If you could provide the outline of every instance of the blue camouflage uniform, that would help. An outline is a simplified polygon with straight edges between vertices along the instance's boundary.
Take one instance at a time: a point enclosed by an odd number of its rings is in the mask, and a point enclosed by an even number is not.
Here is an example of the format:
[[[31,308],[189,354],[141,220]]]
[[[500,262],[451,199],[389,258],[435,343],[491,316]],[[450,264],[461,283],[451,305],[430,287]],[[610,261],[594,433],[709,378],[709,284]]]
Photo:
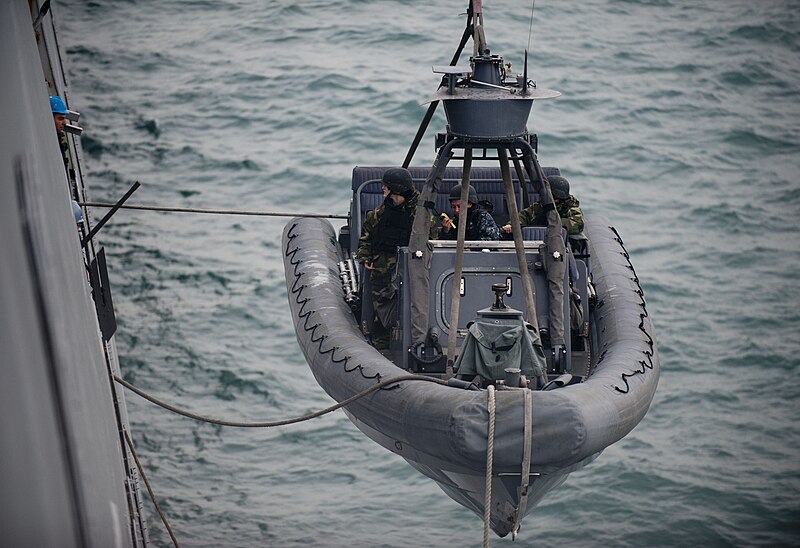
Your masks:
[[[500,231],[491,214],[480,206],[474,204],[467,209],[467,224],[465,240],[482,240],[487,241],[498,240],[500,235]],[[449,232],[440,229],[439,238],[443,240],[457,240],[458,232],[457,228],[451,228]],[[453,219],[457,227],[460,220],[459,216]]]

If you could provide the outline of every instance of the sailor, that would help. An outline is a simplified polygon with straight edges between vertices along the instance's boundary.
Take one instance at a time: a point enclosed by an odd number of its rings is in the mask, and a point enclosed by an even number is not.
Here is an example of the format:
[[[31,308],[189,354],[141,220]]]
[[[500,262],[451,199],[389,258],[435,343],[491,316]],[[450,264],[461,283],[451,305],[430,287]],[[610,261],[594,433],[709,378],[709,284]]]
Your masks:
[[[566,178],[559,176],[549,176],[548,179],[556,208],[561,218],[562,226],[566,228],[571,247],[574,253],[583,253],[586,239],[583,233],[584,225],[583,215],[578,199],[570,194],[570,186]],[[542,226],[547,225],[544,208],[540,201],[519,212],[520,226]],[[510,222],[501,227],[504,234],[511,234],[512,228]]]
[[[67,122],[67,109],[62,99],[58,96],[50,96],[49,99],[54,122],[57,133],[61,134],[63,132]]]
[[[74,172],[70,170],[70,166],[68,156],[68,144],[65,129],[67,125],[67,116],[68,112],[64,101],[58,96],[50,96],[49,101],[57,135],[59,140],[59,144],[68,180],[74,180]]]
[[[483,208],[478,202],[477,193],[471,184],[468,189],[468,199],[466,219],[467,224],[465,240],[499,240],[500,231],[490,213]],[[452,188],[450,194],[450,203],[454,216],[454,220],[443,216],[442,227],[439,233],[439,238],[445,240],[456,240],[458,235],[457,225],[461,218],[460,214],[462,210],[461,201],[462,188],[460,184]]]
[[[66,168],[68,168],[67,151],[68,146],[64,130],[67,124],[67,116],[68,112],[64,102],[59,96],[50,96],[49,100],[52,114],[57,135],[59,139],[59,143]]]
[[[368,212],[360,236],[357,257],[369,274],[374,311],[371,338],[373,346],[378,349],[389,349],[389,331],[393,326],[396,315],[396,289],[391,282],[397,263],[397,248],[408,245],[419,195],[413,185],[411,173],[405,168],[389,168],[382,177],[383,203],[375,209]],[[436,228],[432,225],[431,234],[432,240],[436,235]]]
[[[67,124],[67,116],[68,112],[65,104],[59,96],[50,96],[49,100],[54,123],[65,168],[68,178],[70,178],[69,162],[67,153],[68,149],[66,134],[64,130]],[[83,216],[81,208],[76,200],[72,199],[72,210],[77,226],[81,227],[83,220]]]

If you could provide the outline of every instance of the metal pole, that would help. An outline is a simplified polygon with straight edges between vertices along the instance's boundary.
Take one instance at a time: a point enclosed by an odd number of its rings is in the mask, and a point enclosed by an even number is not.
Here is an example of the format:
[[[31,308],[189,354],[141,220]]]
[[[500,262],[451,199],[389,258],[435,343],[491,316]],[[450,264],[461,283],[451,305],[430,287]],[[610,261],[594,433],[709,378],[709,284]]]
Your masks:
[[[511,156],[519,182],[522,190],[523,208],[528,208],[531,204],[531,202],[527,184],[523,168],[519,159],[516,148],[512,152]]]
[[[132,186],[112,208],[98,223],[81,242],[81,246],[84,247],[88,243],[116,212],[139,187],[140,184],[137,180]]]
[[[551,347],[565,346],[564,317],[563,303],[566,250],[564,241],[562,237],[562,228],[560,216],[556,210],[550,187],[536,158],[535,152],[528,142],[517,139],[517,145],[523,150],[523,162],[532,181],[536,180],[539,186],[540,200],[547,209],[547,232],[545,248],[542,253],[542,259],[546,270],[548,283],[549,325]],[[557,260],[554,255],[560,256]]]
[[[535,327],[538,334],[538,322],[535,303],[535,295],[527,265],[517,205],[508,163],[508,154],[506,148],[498,147],[498,157],[505,190],[515,247],[527,311],[527,321]]]
[[[459,219],[456,255],[453,279],[450,316],[450,328],[448,334],[448,349],[445,376],[445,381],[453,376],[453,367],[459,320],[460,298],[460,283],[462,275],[463,259],[468,213],[468,201],[470,174],[472,159],[472,147],[466,146],[464,152],[461,186],[461,212]]]
[[[402,167],[408,168],[415,153],[439,103],[439,100],[431,102],[403,162]],[[456,66],[467,41],[473,32],[472,23],[472,10],[470,6],[468,10],[466,26],[459,45],[450,62],[450,66]],[[444,76],[443,78],[440,87],[444,84]]]
[[[439,188],[440,181],[451,158],[453,147],[462,142],[459,138],[454,138],[439,149],[437,156],[418,200],[412,231],[408,246],[409,252],[410,297],[411,332],[413,344],[425,341],[428,329],[429,311],[429,272],[432,249],[428,243],[431,221],[431,212],[424,206],[428,202],[434,202]]]

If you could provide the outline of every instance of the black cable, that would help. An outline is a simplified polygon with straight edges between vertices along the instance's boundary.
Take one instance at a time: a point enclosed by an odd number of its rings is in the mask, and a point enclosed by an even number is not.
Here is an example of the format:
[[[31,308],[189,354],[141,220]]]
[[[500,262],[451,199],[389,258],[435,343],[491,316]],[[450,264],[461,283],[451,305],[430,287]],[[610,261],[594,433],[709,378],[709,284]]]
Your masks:
[[[165,526],[172,540],[173,544],[176,548],[179,548],[179,544],[164,514],[159,505],[156,497],[151,485],[148,480],[143,467],[134,448],[133,443],[127,431],[123,430],[124,437],[142,477],[151,499],[154,505],[156,510]]]
[[[255,428],[264,428],[288,425],[313,419],[329,413],[345,406],[375,391],[396,383],[406,381],[425,381],[447,386],[447,382],[435,378],[418,375],[406,374],[381,381],[341,402],[310,414],[304,416],[276,421],[252,422],[232,421],[207,417],[184,410],[160,400],[138,388],[119,377],[113,376],[115,381],[147,400],[163,408],[178,414],[200,421],[223,426]]]

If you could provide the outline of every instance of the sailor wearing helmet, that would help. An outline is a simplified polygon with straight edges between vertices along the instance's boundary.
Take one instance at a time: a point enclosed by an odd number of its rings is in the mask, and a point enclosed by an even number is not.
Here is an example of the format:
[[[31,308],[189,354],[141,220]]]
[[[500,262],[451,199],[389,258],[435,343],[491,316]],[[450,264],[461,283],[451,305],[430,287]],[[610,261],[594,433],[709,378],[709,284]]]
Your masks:
[[[473,186],[469,184],[467,208],[462,207],[461,200],[462,185],[456,185],[450,191],[450,203],[455,219],[443,218],[441,231],[439,233],[439,238],[445,240],[456,240],[458,233],[456,227],[461,218],[465,218],[467,223],[465,240],[499,240],[500,231],[490,213],[479,205],[476,191]],[[466,215],[461,214],[466,209]]]
[[[360,236],[357,257],[369,274],[374,313],[371,335],[372,345],[378,349],[387,349],[389,345],[389,330],[393,326],[396,314],[396,292],[391,283],[397,260],[397,247],[408,246],[419,196],[413,185],[411,173],[405,168],[390,168],[382,175],[383,203],[375,209],[368,212]],[[433,225],[431,232],[431,239],[436,237],[436,229]]]

